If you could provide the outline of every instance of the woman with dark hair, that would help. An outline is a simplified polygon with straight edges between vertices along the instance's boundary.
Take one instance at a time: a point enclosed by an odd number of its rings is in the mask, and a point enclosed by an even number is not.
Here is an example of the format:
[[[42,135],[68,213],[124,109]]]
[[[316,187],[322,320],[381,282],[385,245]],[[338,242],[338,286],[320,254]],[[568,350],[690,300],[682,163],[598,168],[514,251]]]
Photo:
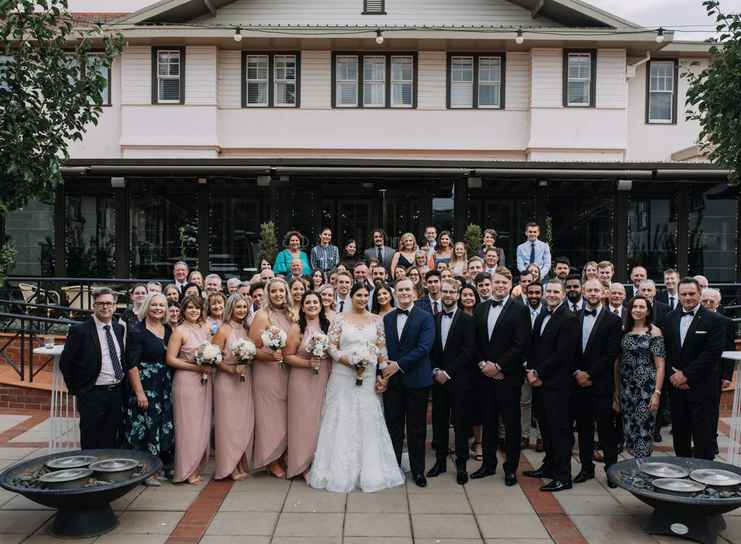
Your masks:
[[[292,299],[294,306],[298,306],[303,297],[307,290],[307,286],[305,282],[302,278],[293,278],[288,282],[290,295]]]
[[[470,315],[473,315],[475,308],[480,302],[480,298],[474,286],[466,283],[462,283],[463,287],[461,289],[459,303],[460,309]]]
[[[173,482],[177,483],[187,480],[191,485],[201,481],[200,471],[202,466],[208,460],[212,418],[212,381],[209,376],[206,383],[202,383],[202,376],[213,373],[195,363],[195,355],[200,345],[210,340],[210,331],[205,322],[204,300],[199,296],[186,296],[181,303],[182,322],[173,333],[167,346],[166,363],[175,369],[172,388],[172,398],[175,430],[175,460]]]
[[[140,321],[138,315],[141,307],[148,294],[146,285],[142,283],[136,284],[130,289],[129,293],[131,301],[131,307],[128,307],[121,312],[121,320],[127,325],[127,330],[132,330],[138,323]]]
[[[380,285],[377,285],[373,293],[371,310],[373,314],[382,317],[395,308],[395,303],[392,288],[387,284]]]
[[[327,282],[324,272],[316,268],[312,273],[311,278],[311,291],[316,291]]]
[[[423,284],[422,280],[423,274],[419,268],[415,267],[409,267],[407,270],[407,278],[411,280],[413,284],[414,288],[415,296],[415,300],[421,299],[424,295],[424,291]]]
[[[453,256],[453,243],[451,235],[449,231],[442,231],[438,237],[438,244],[434,256],[435,269],[441,263],[449,264]]]
[[[307,276],[311,274],[311,268],[308,257],[302,249],[305,245],[305,240],[302,234],[297,231],[289,231],[284,238],[284,245],[285,249],[278,253],[273,268],[274,274],[281,274],[287,277],[290,275],[290,268],[291,262],[295,259],[299,259],[302,264],[302,273]]]
[[[184,285],[180,297],[180,303],[181,305],[186,296],[197,296],[203,300],[202,292],[202,288],[196,283],[189,282]]]
[[[652,306],[647,298],[639,295],[632,298],[628,304],[623,338],[621,344],[622,352],[619,364],[620,388],[619,397],[624,429],[624,442],[626,450],[635,457],[649,457],[653,449],[653,437],[656,415],[659,406],[662,386],[665,372],[665,351],[664,340],[660,329],[652,323]]]
[[[351,270],[359,260],[362,260],[358,254],[358,247],[357,243],[355,239],[349,239],[343,247],[343,252],[340,261],[340,263],[346,267],[346,269]]]
[[[476,461],[483,461],[482,442],[482,416],[483,404],[481,398],[480,381],[480,373],[473,373],[470,377],[469,381],[466,385],[466,390],[470,398],[468,420],[471,426],[471,434],[473,438],[471,445],[471,455]],[[480,298],[475,287],[462,281],[459,300],[459,308],[464,312],[472,316],[476,308],[480,302]]]
[[[285,354],[286,363],[291,367],[288,385],[287,439],[288,445],[286,460],[288,478],[305,474],[312,462],[319,432],[322,409],[326,387],[330,372],[329,359],[326,350],[320,354],[312,353],[314,339],[324,335],[325,345],[329,345],[327,335],[330,325],[318,294],[313,292],[306,292],[300,303],[298,323],[292,325],[289,331]]]
[[[498,266],[506,266],[504,251],[499,247],[494,246],[498,235],[496,229],[489,229],[485,229],[483,235],[483,243],[481,251],[479,252],[479,256],[483,259],[485,256],[487,250],[492,248],[496,250],[498,257]]]

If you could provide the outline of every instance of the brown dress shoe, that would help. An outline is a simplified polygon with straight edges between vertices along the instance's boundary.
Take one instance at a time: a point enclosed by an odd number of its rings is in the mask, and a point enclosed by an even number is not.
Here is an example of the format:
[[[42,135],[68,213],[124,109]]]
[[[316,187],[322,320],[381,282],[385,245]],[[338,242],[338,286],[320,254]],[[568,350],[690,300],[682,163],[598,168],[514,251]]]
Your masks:
[[[599,450],[595,450],[593,456],[594,461],[600,462],[604,462],[604,455],[603,451]]]
[[[543,442],[542,439],[537,439],[536,444],[535,451],[538,452],[543,452],[544,450]]]

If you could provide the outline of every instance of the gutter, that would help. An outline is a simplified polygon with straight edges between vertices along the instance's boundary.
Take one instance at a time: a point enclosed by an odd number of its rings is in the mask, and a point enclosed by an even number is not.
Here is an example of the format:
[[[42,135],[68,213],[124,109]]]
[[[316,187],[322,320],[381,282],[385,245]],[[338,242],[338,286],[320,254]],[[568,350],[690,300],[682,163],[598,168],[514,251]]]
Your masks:
[[[626,66],[626,78],[631,79],[635,78],[637,73],[637,68],[651,60],[651,53],[648,51],[646,51],[646,56],[642,59],[634,64]]]

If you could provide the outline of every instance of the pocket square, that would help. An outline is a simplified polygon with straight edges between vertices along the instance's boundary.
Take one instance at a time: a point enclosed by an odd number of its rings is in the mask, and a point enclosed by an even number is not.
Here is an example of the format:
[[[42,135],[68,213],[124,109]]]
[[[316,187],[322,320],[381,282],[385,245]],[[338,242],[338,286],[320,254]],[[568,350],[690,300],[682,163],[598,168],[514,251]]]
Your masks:
[[[702,330],[699,330],[695,331],[695,334],[707,334],[707,331]]]

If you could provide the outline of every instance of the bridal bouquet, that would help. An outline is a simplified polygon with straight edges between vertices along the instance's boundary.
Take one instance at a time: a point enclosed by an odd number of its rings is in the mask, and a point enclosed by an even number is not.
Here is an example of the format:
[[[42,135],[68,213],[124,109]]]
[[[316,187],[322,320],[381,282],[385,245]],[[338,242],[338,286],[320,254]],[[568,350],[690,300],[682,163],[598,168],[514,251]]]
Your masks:
[[[211,366],[215,366],[222,361],[222,354],[218,347],[208,342],[203,341],[198,347],[194,359],[196,364],[201,367]],[[201,382],[204,386],[208,381],[208,375],[203,371],[201,378]]]
[[[287,334],[282,330],[275,326],[270,326],[262,333],[261,337],[264,347],[276,352],[282,349],[286,346],[287,338]],[[282,368],[286,367],[285,363],[281,361],[279,366]]]
[[[363,386],[363,374],[368,367],[375,359],[375,350],[374,346],[368,345],[366,347],[361,349],[352,351],[350,355],[350,362],[356,373],[356,377],[355,386]]]
[[[313,357],[320,359],[325,357],[328,348],[329,342],[327,335],[320,333],[315,333],[309,341],[308,346],[309,351]],[[315,365],[312,362],[312,368],[315,375],[319,375],[319,364]]]
[[[256,354],[256,346],[251,340],[245,339],[239,339],[230,346],[231,350],[238,362],[237,369],[240,370],[240,381],[245,383],[246,379],[245,370],[246,365],[250,363]]]

